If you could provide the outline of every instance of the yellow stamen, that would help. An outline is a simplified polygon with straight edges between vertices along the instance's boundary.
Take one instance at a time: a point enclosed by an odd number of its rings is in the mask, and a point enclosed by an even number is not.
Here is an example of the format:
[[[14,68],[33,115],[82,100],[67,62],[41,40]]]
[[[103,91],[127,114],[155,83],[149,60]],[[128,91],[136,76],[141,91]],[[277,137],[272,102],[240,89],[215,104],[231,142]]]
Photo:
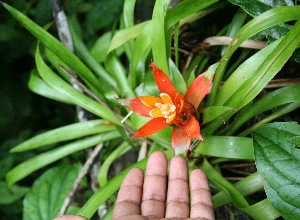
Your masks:
[[[161,101],[163,102],[159,102],[155,103],[155,105],[157,108],[151,110],[149,114],[150,114],[151,117],[155,118],[159,117],[163,117],[166,118],[166,122],[169,123],[175,118],[176,114],[176,106],[174,105],[172,100],[169,95],[165,93],[161,93],[160,95],[161,97]]]

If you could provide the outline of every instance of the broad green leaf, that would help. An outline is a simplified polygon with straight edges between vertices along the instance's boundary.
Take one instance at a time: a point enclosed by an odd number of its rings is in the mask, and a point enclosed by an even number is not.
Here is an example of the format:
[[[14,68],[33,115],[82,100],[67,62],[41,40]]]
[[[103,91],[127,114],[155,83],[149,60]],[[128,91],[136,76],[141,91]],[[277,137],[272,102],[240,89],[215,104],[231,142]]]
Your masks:
[[[265,0],[254,0],[250,1],[240,0],[228,0],[232,3],[239,6],[244,10],[250,15],[254,17],[259,15],[271,9],[276,7],[287,6],[293,6],[294,4],[292,0],[279,0],[275,1]]]
[[[18,21],[22,25],[35,37],[44,45],[51,50],[55,54],[65,63],[79,75],[86,83],[92,87],[97,91],[101,91],[101,87],[102,87],[100,82],[94,75],[80,60],[77,56],[76,56],[69,50],[60,42],[50,34],[27,17],[19,11],[5,3],[1,3]]]
[[[65,165],[65,164],[50,169],[40,176],[34,183],[31,189],[26,196],[23,203],[24,204],[23,215],[23,220],[48,220],[53,218],[58,217],[59,211],[69,191],[72,187],[77,176],[81,168],[81,165]]]
[[[74,139],[90,135],[111,131],[116,129],[116,127],[107,121],[103,120],[92,120],[88,121],[76,123],[55,129],[38,135],[26,141],[11,149],[11,152],[21,152],[34,149],[46,145],[60,142]]]
[[[282,105],[300,100],[300,88],[299,84],[294,86],[290,86],[278,89],[265,95],[259,100],[250,106],[247,110],[242,112],[242,113],[237,115],[234,122],[230,124],[226,131],[226,135],[231,135],[242,125],[247,121],[253,117],[267,110],[269,110],[279,106]]]
[[[102,134],[96,135],[80,140],[67,144],[55,149],[46,152],[38,155],[18,165],[11,170],[6,174],[6,181],[9,186],[16,182],[26,177],[33,172],[58,160],[78,151],[92,147],[102,142],[118,138],[121,135],[116,131],[111,132],[104,133]]]
[[[7,186],[5,182],[0,182],[0,196],[1,194],[0,201],[0,205],[11,204],[15,202],[25,196],[25,195],[29,190],[29,188],[27,187],[17,185],[13,185],[10,187]]]
[[[227,158],[238,159],[242,159],[253,160],[254,158],[254,151],[253,147],[252,140],[251,138],[240,137],[222,136],[207,136],[203,136],[204,141],[197,145],[195,149],[193,151],[197,154],[210,155],[208,156]]]
[[[286,219],[299,219],[300,217],[300,192],[300,178],[299,174],[300,152],[293,144],[294,137],[298,137],[300,134],[300,127],[296,122],[274,123],[263,126],[252,132],[255,151],[256,163],[258,171],[261,176],[267,196],[272,204],[282,215]]]
[[[39,77],[36,69],[35,69],[31,72],[30,77],[28,83],[28,87],[29,87],[31,91],[35,92],[35,93],[48,98],[61,102],[69,104],[74,104],[70,99],[70,98],[64,95],[60,94],[58,94],[58,92],[51,87],[43,80]]]
[[[41,76],[45,81],[49,85],[60,93],[66,96],[68,96],[71,101],[80,106],[84,108],[92,113],[119,125],[120,125],[120,122],[112,112],[106,107],[102,105],[75,89],[52,71],[44,62],[39,51],[39,44],[37,47],[35,59],[36,59],[36,63],[38,71]]]

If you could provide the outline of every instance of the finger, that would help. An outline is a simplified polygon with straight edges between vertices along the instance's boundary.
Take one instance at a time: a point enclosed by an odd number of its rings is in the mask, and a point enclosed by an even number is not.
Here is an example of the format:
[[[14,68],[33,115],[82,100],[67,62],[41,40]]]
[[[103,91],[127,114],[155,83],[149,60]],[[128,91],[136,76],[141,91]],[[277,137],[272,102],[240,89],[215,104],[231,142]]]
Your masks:
[[[140,209],[142,195],[143,177],[143,172],[141,169],[137,168],[132,168],[128,173],[123,181],[123,182],[118,193],[118,195],[114,210],[112,219],[119,219],[120,217],[132,215],[140,215],[141,210]]]
[[[191,201],[191,210],[190,217],[193,218],[203,218],[211,220],[214,219],[214,214],[211,195],[209,186],[207,178],[205,174],[202,170],[198,169],[192,171],[190,178]]]
[[[166,218],[188,218],[190,213],[189,206],[189,201],[188,178],[188,171],[187,164],[184,158],[178,156],[173,158],[170,163],[169,180],[168,186],[167,201],[166,214]]]
[[[161,218],[152,217],[139,215],[134,215],[132,216],[122,217],[117,220],[161,220]]]
[[[153,152],[150,157],[147,164],[146,172],[143,189],[143,196],[141,208],[141,212],[143,216],[150,216],[154,217],[161,218],[165,216],[166,189],[167,168],[168,164],[167,159],[164,153],[160,152]]]
[[[73,215],[64,215],[66,216],[61,216],[57,218],[53,219],[54,220],[87,220],[85,217]]]

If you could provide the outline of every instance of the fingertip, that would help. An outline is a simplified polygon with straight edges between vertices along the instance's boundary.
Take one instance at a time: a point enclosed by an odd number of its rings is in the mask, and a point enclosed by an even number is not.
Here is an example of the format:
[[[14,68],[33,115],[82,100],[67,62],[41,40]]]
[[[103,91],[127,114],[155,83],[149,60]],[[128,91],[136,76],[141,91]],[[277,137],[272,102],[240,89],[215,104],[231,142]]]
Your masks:
[[[186,160],[182,157],[180,156],[176,156],[172,158],[170,162],[169,179],[180,178],[182,178],[186,180],[188,179],[188,169]]]
[[[141,181],[142,181],[144,176],[143,171],[139,168],[132,168],[127,174],[125,177],[123,183],[122,181],[122,186],[127,185],[141,185]]]
[[[166,156],[163,152],[157,151],[153,153],[149,157],[146,170],[146,175],[153,175],[153,174],[157,175],[166,176],[167,169],[168,163]]]
[[[63,215],[65,216],[61,216],[57,218],[53,219],[54,220],[87,220],[87,218],[81,216],[71,215]]]
[[[163,152],[159,151],[156,151],[154,152],[150,155],[149,160],[167,160],[166,156]]]
[[[190,177],[191,186],[191,190],[194,190],[196,188],[204,188],[208,190],[210,189],[208,184],[208,180],[206,175],[205,172],[200,169],[196,169],[192,171]]]

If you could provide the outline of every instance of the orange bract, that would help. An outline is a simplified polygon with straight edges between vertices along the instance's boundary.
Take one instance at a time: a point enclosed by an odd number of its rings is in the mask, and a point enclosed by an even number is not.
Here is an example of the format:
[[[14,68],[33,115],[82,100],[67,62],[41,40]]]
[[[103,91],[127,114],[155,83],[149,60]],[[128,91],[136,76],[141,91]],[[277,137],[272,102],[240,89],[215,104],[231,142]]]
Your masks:
[[[172,83],[165,73],[158,68],[152,63],[152,67],[155,80],[159,90],[160,90],[160,97],[150,96],[142,96],[138,98],[124,99],[122,104],[128,107],[134,112],[143,116],[151,118],[151,120],[141,127],[132,137],[142,137],[151,135],[159,131],[169,125],[175,124],[172,135],[172,146],[175,151],[180,152],[184,150],[188,153],[191,138],[195,138],[199,140],[203,140],[200,134],[200,125],[195,117],[195,113],[200,103],[204,97],[209,91],[212,83],[213,74],[210,72],[207,76],[205,72],[198,76],[188,89],[184,96],[177,91]]]

